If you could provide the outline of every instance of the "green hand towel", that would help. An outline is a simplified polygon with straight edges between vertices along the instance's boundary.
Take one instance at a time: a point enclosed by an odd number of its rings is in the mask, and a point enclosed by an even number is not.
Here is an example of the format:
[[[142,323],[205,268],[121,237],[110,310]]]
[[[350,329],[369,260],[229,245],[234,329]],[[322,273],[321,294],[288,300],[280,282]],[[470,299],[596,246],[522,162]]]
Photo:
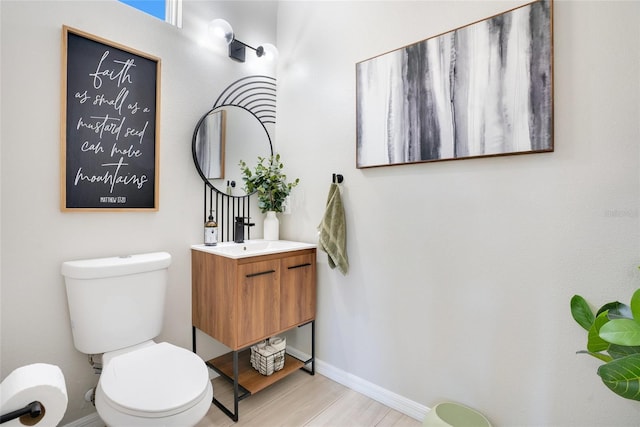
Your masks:
[[[338,184],[333,183],[330,188],[327,200],[326,210],[322,220],[318,227],[319,233],[319,247],[328,254],[328,258],[329,266],[333,269],[337,266],[344,276],[347,274],[349,266],[346,248],[346,222],[345,215]]]

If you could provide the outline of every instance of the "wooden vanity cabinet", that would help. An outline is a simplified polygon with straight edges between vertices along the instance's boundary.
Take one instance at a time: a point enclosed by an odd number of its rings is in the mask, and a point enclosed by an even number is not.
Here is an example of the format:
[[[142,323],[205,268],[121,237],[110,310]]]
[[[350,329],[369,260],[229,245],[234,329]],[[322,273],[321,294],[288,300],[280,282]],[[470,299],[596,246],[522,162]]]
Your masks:
[[[193,348],[196,352],[195,329],[199,329],[230,348],[231,352],[206,361],[207,365],[233,384],[233,412],[214,396],[212,402],[233,420],[238,421],[240,400],[261,390],[302,368],[313,376],[315,371],[315,347],[314,340],[316,305],[316,248],[312,247],[280,253],[235,259],[192,248],[192,296]],[[286,354],[283,368],[266,377],[251,367],[249,346],[285,331],[306,324],[311,328],[311,357],[305,361]]]
[[[238,350],[287,330],[315,319],[316,303],[316,248],[274,254],[236,259],[229,258],[192,249],[192,320],[194,326],[233,350]]]

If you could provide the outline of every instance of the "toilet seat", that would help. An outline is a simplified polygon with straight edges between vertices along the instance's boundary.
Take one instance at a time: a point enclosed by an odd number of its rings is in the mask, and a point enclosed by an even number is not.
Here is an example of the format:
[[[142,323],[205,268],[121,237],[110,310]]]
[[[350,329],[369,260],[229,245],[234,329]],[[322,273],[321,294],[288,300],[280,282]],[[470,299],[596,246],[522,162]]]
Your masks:
[[[112,357],[104,367],[99,384],[106,402],[117,411],[139,417],[150,418],[167,417],[184,411],[199,403],[207,393],[210,384],[207,368],[202,359],[192,352],[165,342],[163,342]]]

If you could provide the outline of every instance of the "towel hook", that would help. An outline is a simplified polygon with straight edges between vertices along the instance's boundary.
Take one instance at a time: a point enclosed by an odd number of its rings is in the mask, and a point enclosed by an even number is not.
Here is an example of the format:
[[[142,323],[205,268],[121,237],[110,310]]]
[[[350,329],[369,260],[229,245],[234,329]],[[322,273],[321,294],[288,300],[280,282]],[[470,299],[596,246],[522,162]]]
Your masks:
[[[343,175],[339,174],[333,173],[332,182],[334,183],[338,183],[338,184],[342,183],[344,179]]]

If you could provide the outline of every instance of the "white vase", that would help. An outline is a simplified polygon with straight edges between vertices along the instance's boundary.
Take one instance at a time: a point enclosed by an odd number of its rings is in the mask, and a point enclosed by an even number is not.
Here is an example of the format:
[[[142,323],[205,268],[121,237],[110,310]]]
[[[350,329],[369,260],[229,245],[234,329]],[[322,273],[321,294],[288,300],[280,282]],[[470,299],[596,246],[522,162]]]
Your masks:
[[[263,224],[264,240],[279,240],[279,221],[276,215],[276,211],[267,211],[267,214]]]

